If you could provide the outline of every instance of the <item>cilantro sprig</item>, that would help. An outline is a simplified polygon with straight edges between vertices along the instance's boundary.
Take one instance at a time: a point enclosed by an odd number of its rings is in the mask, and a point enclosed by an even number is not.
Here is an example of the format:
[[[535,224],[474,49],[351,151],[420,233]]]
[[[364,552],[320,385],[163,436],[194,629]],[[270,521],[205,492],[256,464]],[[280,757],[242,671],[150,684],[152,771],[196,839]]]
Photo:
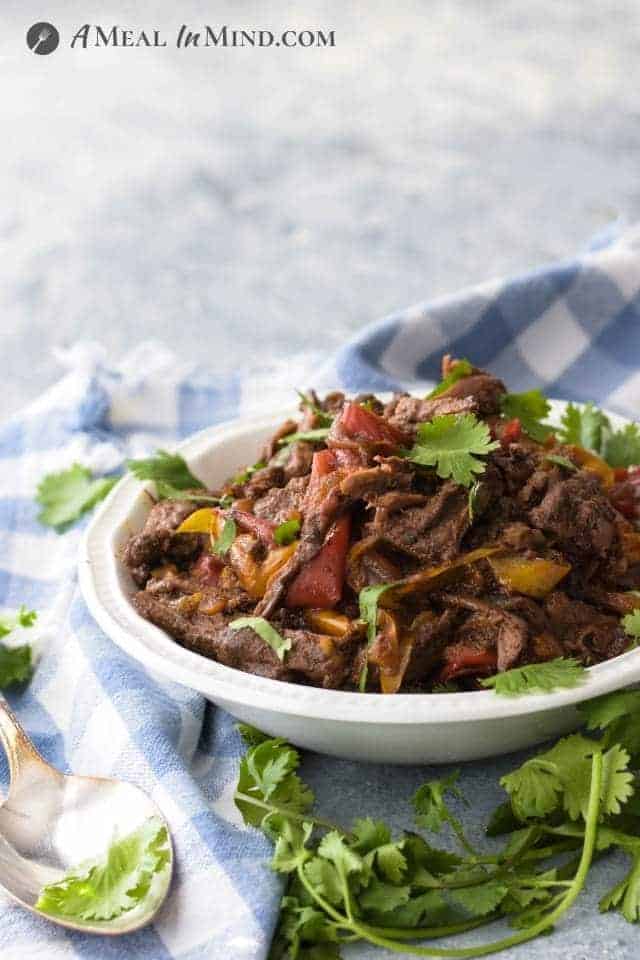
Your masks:
[[[203,483],[192,473],[183,457],[179,454],[160,449],[155,454],[148,458],[128,460],[126,464],[129,471],[140,481],[154,481],[160,484],[164,490],[180,491],[190,489],[198,490],[204,488]]]
[[[495,953],[550,932],[582,892],[594,854],[617,849],[632,857],[628,872],[601,901],[600,910],[617,910],[631,923],[640,920],[640,806],[635,802],[631,751],[614,739],[630,715],[640,747],[640,691],[620,691],[581,706],[588,728],[601,736],[571,735],[501,778],[508,797],[491,818],[488,835],[506,835],[503,848],[486,852],[474,848],[465,837],[463,824],[449,805],[461,801],[455,772],[421,786],[414,798],[417,826],[429,833],[406,832],[395,839],[386,823],[361,817],[347,830],[315,815],[313,795],[299,775],[300,754],[290,745],[246,727],[243,732],[249,746],[241,765],[235,801],[246,822],[261,829],[274,841],[273,869],[289,877],[272,955],[279,957],[339,958],[342,944],[358,940],[411,956],[464,958]],[[440,948],[435,944],[415,945],[415,941],[453,935],[504,918],[509,919],[513,932],[481,945]],[[460,844],[460,855],[433,846],[431,836],[448,826]]]
[[[225,555],[231,547],[237,535],[237,526],[235,521],[231,518],[225,519],[222,531],[220,535],[215,541],[212,546],[212,553],[221,557]]]
[[[367,626],[367,644],[369,648],[374,642],[377,634],[378,610],[378,602],[383,593],[398,584],[396,581],[368,586],[362,589],[359,594],[359,608],[360,618]],[[368,664],[365,658],[360,675],[358,684],[360,692],[365,692],[368,674]]]
[[[17,683],[24,683],[31,679],[33,672],[33,656],[31,644],[11,644],[0,643],[0,690]],[[16,613],[0,616],[0,638],[10,637],[15,631],[21,628],[26,629],[33,627],[37,618],[37,613],[22,606]]]
[[[431,421],[419,424],[417,440],[414,446],[408,453],[408,457],[411,461],[421,465],[435,467],[437,475],[443,479],[451,478],[457,483],[467,487],[471,486],[476,475],[484,473],[487,464],[479,457],[486,457],[490,452],[498,447],[500,443],[491,440],[488,425],[471,414],[447,414],[436,417]]]
[[[280,546],[285,546],[291,544],[297,537],[301,528],[301,521],[295,517],[279,524],[275,529],[273,534],[275,542]]]
[[[48,474],[42,478],[37,488],[36,501],[42,506],[38,516],[39,522],[54,529],[58,532],[63,532],[74,522],[104,499],[118,481],[118,477],[94,478],[90,469],[75,462],[69,469]]]
[[[83,865],[60,880],[43,888],[35,907],[50,915],[89,921],[105,921],[113,919],[141,905],[149,894],[155,877],[169,868],[170,852],[167,829],[157,816],[147,819],[136,831],[111,844],[104,857]]]
[[[538,388],[519,393],[506,393],[501,398],[501,411],[503,416],[508,419],[518,418],[522,428],[532,439],[542,443],[553,431],[553,427],[544,422],[551,409],[549,402]]]
[[[581,407],[568,403],[561,420],[562,425],[557,435],[562,442],[581,446],[598,454],[613,468],[640,465],[640,427],[635,423],[629,423],[619,430],[614,430],[607,415],[592,403],[588,403]]]
[[[461,359],[453,363],[449,372],[424,399],[432,399],[439,396],[444,393],[459,380],[471,375],[473,372],[473,366],[467,359]]]
[[[512,697],[533,693],[542,693],[561,688],[572,688],[583,682],[586,676],[586,670],[576,659],[559,657],[550,661],[518,667],[480,680],[482,686],[495,689],[496,694]]]
[[[290,638],[282,636],[265,618],[248,616],[237,618],[230,622],[229,626],[233,631],[245,628],[250,628],[266,643],[272,648],[280,660],[283,661],[287,652],[291,649],[292,643]]]

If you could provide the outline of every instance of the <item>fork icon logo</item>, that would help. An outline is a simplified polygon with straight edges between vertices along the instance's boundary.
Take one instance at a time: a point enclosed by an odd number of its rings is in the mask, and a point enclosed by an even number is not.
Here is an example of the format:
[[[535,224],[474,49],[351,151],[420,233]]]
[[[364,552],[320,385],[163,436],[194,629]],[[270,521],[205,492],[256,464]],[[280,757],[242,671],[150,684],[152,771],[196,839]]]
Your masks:
[[[52,24],[45,22],[38,22],[29,28],[26,37],[27,45],[31,52],[40,55],[44,55],[52,53],[59,46],[59,32]]]

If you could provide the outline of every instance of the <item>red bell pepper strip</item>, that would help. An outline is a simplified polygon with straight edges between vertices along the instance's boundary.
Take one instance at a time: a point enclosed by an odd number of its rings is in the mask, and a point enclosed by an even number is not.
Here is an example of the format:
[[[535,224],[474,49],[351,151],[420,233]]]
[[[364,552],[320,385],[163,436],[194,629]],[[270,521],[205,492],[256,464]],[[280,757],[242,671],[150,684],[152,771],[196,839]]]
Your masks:
[[[329,533],[321,549],[298,574],[289,587],[285,603],[287,607],[305,607],[329,609],[334,607],[341,599],[345,574],[346,558],[349,546],[351,527],[351,519],[349,515],[344,515],[338,519]]]
[[[437,682],[444,683],[460,676],[488,672],[497,668],[497,654],[493,651],[482,651],[472,648],[460,648],[455,650],[451,658],[443,667],[437,677]]]
[[[232,510],[233,517],[242,528],[252,533],[260,540],[268,546],[274,546],[274,541],[273,533],[277,525],[270,520],[258,517],[246,511]]]
[[[500,440],[501,447],[504,449],[508,448],[511,444],[520,440],[522,432],[521,421],[517,418],[513,418],[506,423],[503,428]]]
[[[378,415],[353,402],[347,402],[344,407],[340,419],[340,423],[345,433],[354,439],[369,442],[388,443],[395,447],[400,446],[407,441],[400,430]]]

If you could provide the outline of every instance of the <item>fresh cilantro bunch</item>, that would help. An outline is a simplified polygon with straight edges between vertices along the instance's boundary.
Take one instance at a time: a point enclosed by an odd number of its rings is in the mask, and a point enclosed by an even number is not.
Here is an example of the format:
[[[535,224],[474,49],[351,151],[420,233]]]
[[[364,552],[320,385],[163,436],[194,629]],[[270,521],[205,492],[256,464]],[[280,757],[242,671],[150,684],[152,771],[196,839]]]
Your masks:
[[[582,891],[594,856],[616,848],[631,858],[628,873],[600,902],[601,911],[616,909],[630,922],[640,919],[640,814],[634,772],[640,753],[640,691],[625,690],[580,706],[591,736],[582,733],[564,738],[501,779],[508,798],[492,815],[486,835],[505,838],[498,852],[477,850],[468,840],[458,812],[463,801],[454,773],[423,785],[412,798],[417,825],[429,835],[408,831],[395,838],[386,823],[360,817],[347,830],[318,817],[313,810],[314,797],[299,775],[300,753],[281,739],[272,739],[246,726],[240,730],[249,747],[241,763],[235,801],[246,822],[263,830],[274,841],[273,869],[289,877],[271,957],[275,960],[338,960],[342,944],[360,940],[410,956],[465,958],[495,953],[551,931]],[[433,941],[502,919],[508,920],[513,932],[479,946],[439,948]],[[446,827],[451,829],[461,849],[458,855],[433,845],[431,835]]]
[[[484,472],[487,464],[479,457],[484,457],[499,446],[499,442],[491,440],[488,425],[471,414],[446,414],[419,425],[417,440],[413,448],[408,452],[408,458],[413,462],[421,465],[435,467],[437,475],[443,479],[451,478],[457,483],[467,487],[471,486],[476,475]]]
[[[0,642],[0,690],[13,684],[26,682],[31,678],[33,671],[33,657],[31,644],[5,644]],[[8,637],[16,630],[20,628],[30,628],[36,623],[37,613],[22,606],[15,614],[8,614],[0,617],[0,638]]]

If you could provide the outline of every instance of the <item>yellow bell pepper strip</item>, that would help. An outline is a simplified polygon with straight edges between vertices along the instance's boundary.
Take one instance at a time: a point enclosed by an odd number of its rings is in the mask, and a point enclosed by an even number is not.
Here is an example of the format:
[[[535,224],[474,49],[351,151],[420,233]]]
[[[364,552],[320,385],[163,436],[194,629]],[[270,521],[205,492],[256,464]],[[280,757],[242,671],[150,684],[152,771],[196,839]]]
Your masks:
[[[333,610],[327,609],[309,609],[305,611],[305,620],[314,631],[334,637],[342,637],[347,633],[353,623],[348,617]]]
[[[534,558],[530,559],[517,555],[506,555],[508,556],[491,557],[488,561],[498,581],[509,591],[539,599],[545,597],[569,573],[571,565],[543,558]]]
[[[378,610],[378,633],[374,644],[369,648],[368,657],[369,662],[377,666],[379,671],[381,693],[394,694],[400,689],[412,650],[413,642],[410,636],[402,637],[399,625],[395,615],[384,610]]]
[[[464,572],[464,568],[478,561],[504,551],[501,546],[488,546],[478,548],[462,555],[450,563],[438,566],[426,568],[410,576],[396,586],[390,588],[380,597],[379,606],[387,607],[394,607],[405,597],[412,594],[418,594],[432,590],[455,579]]]
[[[229,561],[241,584],[251,598],[258,599],[263,597],[270,580],[290,558],[297,548],[298,544],[294,543],[287,546],[270,550],[263,562],[259,563],[253,558],[253,552],[256,542],[255,538],[248,534],[236,536],[234,542],[229,551]]]
[[[615,474],[613,469],[600,457],[596,454],[578,445],[566,445],[573,458],[583,467],[599,476],[604,486],[608,487],[612,486],[615,481]]]
[[[213,524],[217,522],[219,515],[218,511],[214,508],[209,507],[196,510],[185,519],[175,531],[180,534],[185,533],[203,533],[207,534],[211,532]]]

